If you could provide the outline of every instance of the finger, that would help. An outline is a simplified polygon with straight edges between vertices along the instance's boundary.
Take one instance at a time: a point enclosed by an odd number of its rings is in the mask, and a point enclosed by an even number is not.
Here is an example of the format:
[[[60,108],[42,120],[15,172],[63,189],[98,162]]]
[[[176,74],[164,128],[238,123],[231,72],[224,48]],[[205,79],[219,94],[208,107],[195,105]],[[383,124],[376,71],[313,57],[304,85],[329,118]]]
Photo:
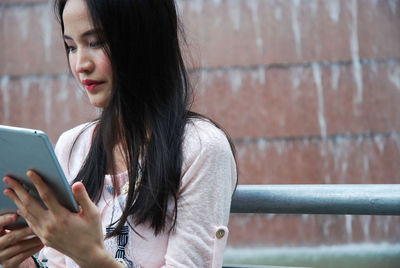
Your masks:
[[[6,225],[11,223],[17,221],[18,217],[16,214],[5,214],[0,216],[0,227],[1,229]]]
[[[7,176],[3,180],[7,185],[9,188],[10,189],[14,190],[13,191],[17,196],[19,200],[24,203],[30,203],[34,200],[31,199],[33,199],[29,194],[22,186],[19,182],[12,178]],[[8,189],[4,190],[7,191],[7,190]]]
[[[4,190],[4,194],[14,202],[19,209],[17,213],[27,220],[28,224],[30,223],[28,222],[36,222],[37,220],[36,216],[34,215],[43,215],[41,214],[46,212],[45,211],[37,201],[32,197],[31,196],[32,201],[30,203],[26,203],[26,205],[20,200],[16,193],[16,192],[11,189],[7,188],[9,189]]]
[[[39,195],[43,202],[47,207],[49,209],[55,214],[57,214],[62,211],[62,206],[60,205],[53,192],[37,173],[32,170],[29,170],[26,175],[29,177],[34,184],[39,194]]]
[[[77,182],[72,185],[72,191],[77,202],[85,213],[89,213],[93,211],[96,207],[95,205],[90,198],[87,192],[85,186],[81,183],[83,182]]]
[[[20,253],[7,260],[3,265],[4,268],[12,267],[16,267],[28,258],[29,258],[43,248],[43,245],[42,245],[30,249]]]
[[[42,215],[45,211],[45,210],[36,199],[29,194],[22,186],[19,182],[10,177],[6,177],[2,180],[10,187],[4,190],[4,194],[14,202],[23,214],[18,213],[26,219],[26,220],[35,219],[35,215]]]
[[[0,237],[0,250],[1,250],[10,246],[16,243],[22,239],[34,234],[30,228],[29,227],[25,227],[20,229],[11,231]]]
[[[19,217],[15,214],[5,214],[0,216],[0,237],[4,235],[6,233],[6,229],[4,228],[7,224],[11,224],[11,223],[16,221],[18,218]]]
[[[6,188],[3,192],[3,194],[14,202],[18,207],[23,206],[22,202],[21,201],[15,192],[12,188]]]
[[[37,237],[36,237],[28,239],[19,241],[19,242],[8,247],[2,250],[0,254],[0,259],[9,259],[16,255],[20,254],[18,253],[24,252],[33,248],[36,248],[43,245],[39,238]]]

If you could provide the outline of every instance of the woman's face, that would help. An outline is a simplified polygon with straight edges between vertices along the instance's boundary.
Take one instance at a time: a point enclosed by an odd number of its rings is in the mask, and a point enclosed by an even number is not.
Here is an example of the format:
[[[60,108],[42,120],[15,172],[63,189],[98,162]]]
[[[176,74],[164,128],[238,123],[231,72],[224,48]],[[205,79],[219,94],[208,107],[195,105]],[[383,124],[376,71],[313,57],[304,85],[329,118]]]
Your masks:
[[[64,40],[68,48],[68,57],[71,70],[78,82],[85,88],[91,102],[95,107],[103,108],[107,106],[111,95],[112,87],[112,70],[110,61],[103,49],[103,43],[97,38],[86,4],[84,0],[68,0],[65,6],[62,17],[64,25]]]

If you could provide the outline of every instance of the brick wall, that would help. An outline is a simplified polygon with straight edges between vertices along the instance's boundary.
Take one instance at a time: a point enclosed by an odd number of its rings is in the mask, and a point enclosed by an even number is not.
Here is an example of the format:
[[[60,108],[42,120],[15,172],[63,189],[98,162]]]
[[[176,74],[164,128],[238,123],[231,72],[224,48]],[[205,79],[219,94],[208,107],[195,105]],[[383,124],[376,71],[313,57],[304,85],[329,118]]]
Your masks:
[[[195,68],[191,75],[197,90],[194,109],[211,117],[223,125],[232,136],[237,146],[241,184],[320,183],[400,183],[400,29],[400,0],[178,0],[192,52]],[[58,25],[53,15],[51,3],[45,0],[3,0],[0,4],[0,123],[42,129],[46,131],[54,143],[61,132],[77,124],[95,118],[96,112],[68,74]],[[254,244],[271,245],[310,245],[384,241],[395,242],[400,239],[400,218],[391,216],[275,215],[232,215],[230,226],[231,232],[229,242],[231,246]]]

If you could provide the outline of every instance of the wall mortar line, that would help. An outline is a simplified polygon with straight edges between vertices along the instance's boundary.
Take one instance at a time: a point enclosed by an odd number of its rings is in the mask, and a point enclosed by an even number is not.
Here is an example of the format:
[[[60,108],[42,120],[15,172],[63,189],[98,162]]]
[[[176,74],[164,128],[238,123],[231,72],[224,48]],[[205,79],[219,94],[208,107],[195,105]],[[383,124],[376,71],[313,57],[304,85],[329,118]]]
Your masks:
[[[0,8],[8,8],[25,7],[32,7],[48,5],[51,1],[48,1],[44,0],[46,1],[36,2],[27,2],[7,3],[0,3]]]
[[[327,135],[325,138],[319,135],[299,136],[292,136],[270,137],[253,137],[233,138],[234,144],[241,144],[256,143],[260,141],[260,140],[271,143],[276,142],[290,142],[313,141],[331,141],[336,142],[337,139],[351,139],[356,140],[361,138],[364,139],[373,139],[376,137],[382,137],[387,138],[392,136],[399,135],[400,137],[400,131],[394,131],[390,132],[385,132],[381,133],[371,132],[359,133],[345,134],[337,133],[339,134]]]
[[[346,66],[350,66],[353,64],[353,60],[348,60],[344,61],[334,61],[330,62],[326,61],[321,61],[298,63],[281,63],[263,64],[243,66],[231,66],[211,67],[189,68],[189,72],[202,72],[200,71],[209,72],[221,71],[242,70],[258,70],[259,68],[270,69],[287,69],[300,67],[307,68],[312,68],[312,64],[318,64],[323,67],[328,67],[336,65]],[[367,65],[372,63],[379,64],[385,63],[400,62],[400,58],[391,58],[371,59],[365,58],[360,60],[361,65]]]
[[[188,68],[188,73],[209,72],[224,71],[226,72],[238,70],[247,71],[253,70],[268,69],[268,70],[275,69],[286,69],[302,67],[305,68],[312,68],[312,64],[318,64],[324,68],[337,65],[344,66],[351,66],[352,60],[342,61],[328,62],[324,61],[318,62],[301,63],[285,64],[262,64],[258,65],[238,66],[207,67],[195,68]],[[47,78],[45,77],[54,78],[70,74],[66,71],[65,73],[53,74],[38,74],[16,75],[0,75],[0,80],[2,77],[9,76],[10,80],[14,80],[34,77],[37,78]],[[360,59],[361,65],[378,64],[400,63],[400,58],[384,58],[380,59]]]

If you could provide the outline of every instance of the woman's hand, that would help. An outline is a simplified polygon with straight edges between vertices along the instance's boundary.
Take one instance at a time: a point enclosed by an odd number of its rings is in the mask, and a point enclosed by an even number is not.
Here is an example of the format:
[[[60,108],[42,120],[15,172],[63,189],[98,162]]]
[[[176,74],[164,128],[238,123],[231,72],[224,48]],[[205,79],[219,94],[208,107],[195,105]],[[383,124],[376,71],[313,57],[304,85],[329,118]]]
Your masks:
[[[39,175],[32,171],[28,171],[27,175],[34,184],[43,202],[47,206],[48,210],[44,209],[18,182],[9,177],[4,178],[4,182],[8,184],[9,188],[4,193],[15,202],[19,209],[18,214],[24,217],[33,231],[40,239],[44,245],[51,247],[70,257],[81,267],[106,267],[108,263],[115,262],[111,255],[109,255],[104,245],[100,214],[96,206],[90,199],[83,184],[79,181],[72,186],[72,191],[76,200],[82,209],[77,213],[71,212],[60,204],[49,187],[44,182]]]
[[[4,268],[13,267],[28,267],[30,263],[33,264],[33,262],[30,257],[41,249],[43,245],[40,240],[36,237],[27,238],[33,235],[32,230],[28,227],[10,231],[3,229],[6,225],[16,221],[18,217],[16,214],[7,214],[0,216],[0,263]]]

